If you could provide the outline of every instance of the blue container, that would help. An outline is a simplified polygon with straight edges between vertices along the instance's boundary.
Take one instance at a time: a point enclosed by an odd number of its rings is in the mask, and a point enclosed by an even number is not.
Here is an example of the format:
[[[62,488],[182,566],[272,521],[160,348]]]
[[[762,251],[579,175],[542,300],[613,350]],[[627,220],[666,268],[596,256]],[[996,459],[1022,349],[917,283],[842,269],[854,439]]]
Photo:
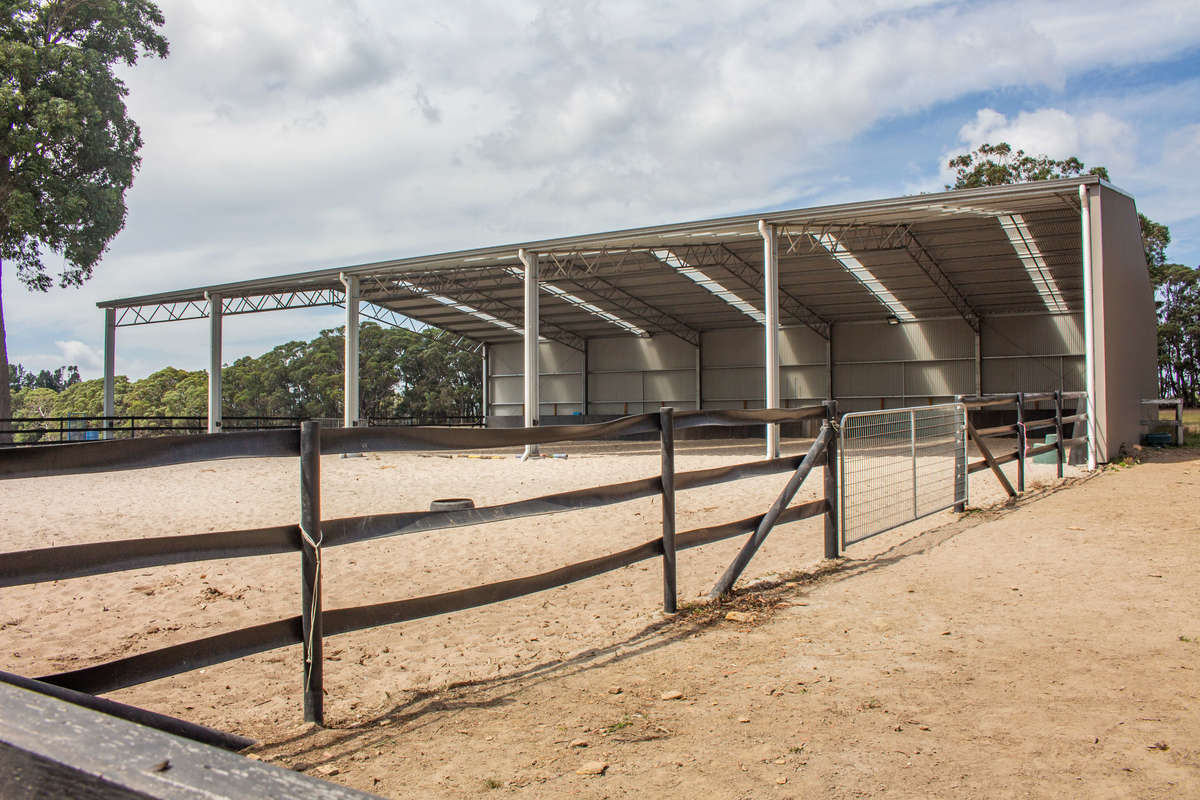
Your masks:
[[[1038,454],[1032,457],[1033,463],[1044,464],[1057,464],[1058,458],[1058,454],[1056,450],[1051,450],[1046,452]],[[1057,442],[1057,434],[1047,434],[1044,439],[1044,444],[1049,444]]]

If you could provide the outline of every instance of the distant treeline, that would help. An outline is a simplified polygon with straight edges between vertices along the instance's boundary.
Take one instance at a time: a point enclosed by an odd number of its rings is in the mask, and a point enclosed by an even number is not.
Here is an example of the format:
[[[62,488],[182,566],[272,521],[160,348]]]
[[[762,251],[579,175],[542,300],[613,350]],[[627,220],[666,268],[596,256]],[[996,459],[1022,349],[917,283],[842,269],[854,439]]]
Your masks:
[[[364,322],[360,331],[360,415],[365,418],[414,417],[431,420],[480,414],[480,357],[453,349],[455,338],[443,332],[423,334]],[[258,357],[245,357],[222,369],[224,416],[341,417],[343,396],[343,328],[323,331],[313,340],[288,342]],[[42,418],[72,415],[99,416],[103,414],[103,380],[81,381],[76,366],[32,374],[19,365],[10,366],[10,386],[13,392],[13,416]],[[207,416],[207,370],[188,371],[167,367],[135,382],[122,375],[115,378],[115,414],[119,416]]]
[[[1158,359],[1160,392],[1162,397],[1181,397],[1190,408],[1200,405],[1200,270],[1177,264],[1151,264],[1150,271],[1155,290],[1158,319]]]

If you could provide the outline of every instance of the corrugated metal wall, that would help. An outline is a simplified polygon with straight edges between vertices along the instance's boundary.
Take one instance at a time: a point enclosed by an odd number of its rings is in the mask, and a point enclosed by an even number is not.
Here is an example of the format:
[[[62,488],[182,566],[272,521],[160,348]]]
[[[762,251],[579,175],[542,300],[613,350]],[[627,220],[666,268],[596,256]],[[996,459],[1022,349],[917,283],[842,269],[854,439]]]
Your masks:
[[[851,411],[910,406],[944,401],[956,394],[973,394],[975,390],[975,356],[974,333],[963,320],[932,320],[892,326],[885,322],[849,323],[835,326],[833,338],[835,394],[842,410]]]
[[[881,322],[837,324],[833,332],[834,390],[843,411],[866,410],[943,402],[958,394],[973,395],[976,390],[975,337],[963,320],[931,320],[894,326]],[[616,415],[641,413],[667,406],[683,409],[696,408],[696,348],[675,337],[665,335],[647,339],[628,337],[593,339],[588,344],[587,414]],[[1046,315],[995,317],[985,321],[981,335],[983,392],[1083,390],[1082,315]],[[704,333],[701,340],[700,376],[705,408],[762,408],[765,404],[762,328],[749,327]],[[810,405],[827,397],[826,341],[805,326],[780,331],[781,397],[784,406]],[[583,413],[583,353],[554,342],[541,344],[541,415],[559,416]],[[498,417],[522,415],[522,350],[519,342],[491,346],[490,413]]]
[[[630,414],[654,411],[667,405],[680,409],[696,408],[695,347],[675,337],[666,335],[645,339],[629,337],[589,340],[589,358],[588,414]]]
[[[702,382],[705,407],[717,409],[758,409],[765,407],[764,340],[762,328],[746,328],[710,332],[702,335]],[[797,327],[780,330],[780,395],[783,406],[809,405],[827,397],[826,345],[824,340],[809,328]]]
[[[543,342],[539,349],[541,415],[569,415],[582,412],[582,386],[584,362],[583,353],[555,342]],[[491,416],[523,416],[523,346],[518,342],[493,345],[490,349],[490,390]]]
[[[983,389],[985,393],[1063,391],[1085,391],[1083,314],[1058,315],[995,317],[985,320],[981,334],[983,361]]]

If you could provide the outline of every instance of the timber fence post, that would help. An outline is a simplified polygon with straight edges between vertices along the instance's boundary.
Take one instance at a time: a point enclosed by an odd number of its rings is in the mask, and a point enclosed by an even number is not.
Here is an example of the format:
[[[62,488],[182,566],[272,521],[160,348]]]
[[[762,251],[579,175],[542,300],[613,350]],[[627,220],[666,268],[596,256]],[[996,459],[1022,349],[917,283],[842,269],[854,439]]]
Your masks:
[[[1062,394],[1061,390],[1054,391],[1055,415],[1055,425],[1057,448],[1057,476],[1060,480],[1064,475],[1065,448],[1063,439],[1064,435],[1062,403]]]
[[[676,519],[675,508],[674,425],[674,409],[670,407],[660,408],[659,419],[660,427],[661,461],[662,524],[664,612],[670,614],[676,613],[677,609],[676,551],[675,546]]]
[[[1018,391],[1016,400],[1017,408],[1017,415],[1018,473],[1017,477],[1018,481],[1017,489],[1018,493],[1024,493],[1026,487],[1025,474],[1026,432],[1024,418],[1024,394]]]
[[[835,559],[840,556],[839,527],[839,516],[840,486],[838,461],[840,430],[837,417],[837,400],[823,401],[826,411],[826,423],[832,431],[826,448],[826,463],[824,473],[824,494],[826,502],[826,509],[824,517],[824,555],[826,559]]]
[[[300,423],[301,512],[300,528],[302,543],[302,643],[304,684],[303,707],[305,721],[323,724],[322,606],[321,587],[321,546],[322,542],[320,500],[320,425],[317,421],[307,420]]]
[[[1176,445],[1180,447],[1184,446],[1186,441],[1186,433],[1183,414],[1184,401],[1181,397],[1176,399],[1175,405],[1176,421]]]

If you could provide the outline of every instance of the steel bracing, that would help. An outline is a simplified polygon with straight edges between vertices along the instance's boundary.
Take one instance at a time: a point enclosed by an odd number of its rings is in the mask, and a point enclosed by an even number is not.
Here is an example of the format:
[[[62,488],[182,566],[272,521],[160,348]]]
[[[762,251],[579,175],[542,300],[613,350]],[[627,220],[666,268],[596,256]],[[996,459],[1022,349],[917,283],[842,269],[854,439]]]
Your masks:
[[[524,329],[523,306],[496,298],[495,290],[510,285],[503,274],[480,272],[470,279],[443,272],[420,273],[406,273],[403,278],[371,278],[370,289],[364,288],[364,298],[369,298],[379,303],[411,296],[428,298],[516,334]],[[543,322],[540,327],[540,336],[581,351],[585,344],[582,338],[556,324]]]
[[[555,279],[568,282],[604,300],[627,316],[641,323],[640,327],[653,331],[671,334],[694,346],[698,346],[700,342],[700,333],[669,313],[640,299],[600,276],[602,270],[620,271],[627,258],[635,253],[644,256],[646,252],[626,249],[616,254],[616,261],[602,264],[598,258],[600,252],[558,253],[547,254],[547,262],[542,268],[542,275],[553,275]]]
[[[222,316],[301,308],[330,307],[344,308],[344,291],[333,289],[319,289],[276,293],[239,297],[221,297]],[[194,319],[207,319],[209,315],[209,300],[189,300],[172,303],[150,304],[114,308],[114,327],[126,327]],[[438,329],[380,305],[364,300],[360,306],[360,315],[394,328],[402,328],[429,338]],[[482,343],[457,334],[453,339],[441,339],[452,348],[466,353],[480,354]]]
[[[827,224],[819,226],[781,226],[780,233],[787,242],[786,254],[803,254],[821,251],[829,252],[828,242],[840,243],[849,253],[862,253],[904,249],[913,261],[976,333],[980,331],[980,316],[963,294],[946,275],[937,262],[906,223],[886,226],[857,224]]]
[[[340,305],[343,292],[335,289],[318,289],[277,292],[247,296],[222,298],[222,312],[225,316],[289,309]],[[116,327],[122,327],[192,319],[208,318],[208,301],[202,299],[171,303],[151,304],[121,307],[117,309]]]
[[[439,331],[449,334],[451,338],[437,338],[451,348],[462,352],[481,356],[483,351],[483,343],[464,336],[458,335],[420,322],[395,311],[368,301],[360,300],[359,315],[392,327],[408,330],[428,338],[434,338]],[[340,306],[343,304],[339,303],[334,305]]]
[[[761,269],[751,265],[723,244],[711,245],[696,245],[670,248],[672,252],[689,266],[703,271],[706,267],[716,267],[726,270],[743,284],[761,296],[763,292],[762,275]],[[779,309],[794,321],[809,327],[825,339],[830,338],[830,323],[787,290],[779,288]]]

